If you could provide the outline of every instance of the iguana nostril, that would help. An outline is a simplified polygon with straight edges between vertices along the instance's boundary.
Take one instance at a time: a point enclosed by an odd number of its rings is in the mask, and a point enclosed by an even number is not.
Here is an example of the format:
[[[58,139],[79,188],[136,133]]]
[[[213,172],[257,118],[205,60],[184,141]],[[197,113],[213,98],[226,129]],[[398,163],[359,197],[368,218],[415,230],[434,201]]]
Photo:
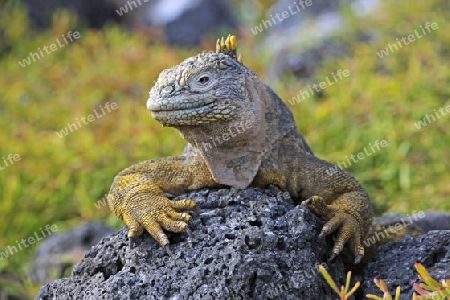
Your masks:
[[[174,87],[172,85],[168,85],[162,89],[161,92],[163,94],[170,94],[174,89]]]

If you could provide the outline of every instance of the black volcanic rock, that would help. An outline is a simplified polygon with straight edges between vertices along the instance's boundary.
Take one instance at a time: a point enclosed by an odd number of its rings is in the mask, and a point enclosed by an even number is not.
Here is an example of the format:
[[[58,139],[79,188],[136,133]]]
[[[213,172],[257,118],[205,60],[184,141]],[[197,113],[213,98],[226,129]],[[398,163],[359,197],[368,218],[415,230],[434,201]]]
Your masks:
[[[179,196],[174,199],[190,198],[198,203],[190,225],[191,235],[168,233],[174,257],[170,257],[146,232],[138,239],[136,247],[129,251],[126,226],[117,232],[104,238],[85,255],[84,259],[75,266],[71,277],[56,280],[42,287],[36,299],[239,299],[316,299],[325,300],[337,298],[317,270],[317,265],[324,264],[339,286],[344,283],[345,275],[341,259],[337,258],[333,263],[326,265],[333,243],[331,239],[321,240],[317,236],[323,224],[303,206],[295,206],[290,198],[283,199],[281,190],[271,186],[264,190],[252,188],[239,191],[232,189],[204,189]],[[438,230],[413,238],[409,236],[378,248],[371,261],[363,270],[362,276],[354,274],[354,278],[363,282],[356,295],[356,299],[365,299],[364,295],[371,294],[381,296],[382,292],[373,283],[374,278],[384,279],[391,292],[400,284],[402,292],[401,299],[411,299],[413,282],[419,282],[413,263],[421,262],[436,280],[450,279],[450,230]],[[448,214],[429,213],[417,224],[427,230],[435,228],[448,228]],[[441,224],[431,224],[432,219]],[[390,221],[395,218],[386,216]]]
[[[52,280],[52,278],[63,277],[66,270],[71,270],[84,254],[88,250],[99,242],[102,237],[111,234],[111,229],[100,223],[85,223],[67,232],[55,234],[48,237],[39,247],[32,262],[30,270],[28,272],[29,279],[36,284],[42,285]]]
[[[316,238],[323,224],[319,221],[303,206],[295,206],[290,198],[284,200],[276,187],[270,187],[265,190],[250,188],[238,191],[233,189],[204,189],[186,194],[174,199],[189,198],[196,201],[198,209],[192,214],[191,235],[168,233],[174,258],[169,256],[146,232],[139,238],[135,249],[129,250],[126,225],[116,233],[104,238],[86,254],[83,260],[75,266],[71,277],[56,280],[42,287],[36,299],[332,299],[336,297],[317,270],[317,266],[327,261],[332,248],[332,239],[323,240]],[[338,258],[326,267],[333,278],[337,279],[338,285],[342,284],[345,276],[342,261]]]
[[[389,243],[378,248],[373,256],[372,261],[365,267],[363,275],[364,279],[362,286],[364,294],[372,294],[380,296],[383,294],[376,286],[373,280],[374,278],[383,279],[392,295],[394,294],[397,286],[401,286],[401,300],[408,300],[412,299],[413,287],[413,283],[419,283],[418,274],[414,266],[415,262],[420,262],[427,270],[432,277],[440,282],[441,280],[450,278],[450,230],[440,230],[438,231],[431,231],[416,238],[406,237],[397,241]]]

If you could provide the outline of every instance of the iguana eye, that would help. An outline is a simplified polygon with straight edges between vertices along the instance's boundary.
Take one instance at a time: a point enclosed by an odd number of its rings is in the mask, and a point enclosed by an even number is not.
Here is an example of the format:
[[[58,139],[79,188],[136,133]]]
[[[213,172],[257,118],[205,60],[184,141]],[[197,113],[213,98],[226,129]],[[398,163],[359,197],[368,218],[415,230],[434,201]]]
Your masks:
[[[198,81],[200,84],[205,84],[209,81],[209,77],[207,76],[203,76],[199,78]]]
[[[212,88],[217,81],[217,74],[211,71],[206,71],[199,74],[195,75],[195,77],[190,78],[189,83],[190,88],[194,91],[204,91]]]

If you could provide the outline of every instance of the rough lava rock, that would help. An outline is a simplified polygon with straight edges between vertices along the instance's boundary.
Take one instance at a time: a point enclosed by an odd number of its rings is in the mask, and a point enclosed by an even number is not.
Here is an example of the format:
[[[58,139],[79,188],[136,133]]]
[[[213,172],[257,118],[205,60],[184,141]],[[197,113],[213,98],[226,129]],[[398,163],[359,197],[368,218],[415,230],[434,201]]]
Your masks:
[[[440,230],[438,231],[431,231],[421,236],[414,238],[410,237],[406,237],[397,241],[389,243],[378,248],[375,253],[371,263],[366,266],[363,273],[364,280],[362,287],[364,294],[372,294],[381,296],[382,292],[376,287],[373,280],[374,278],[383,279],[388,287],[391,294],[394,294],[396,286],[401,286],[401,300],[408,300],[412,299],[413,287],[413,283],[419,283],[418,274],[414,267],[415,262],[421,262],[433,278],[439,281],[450,278],[450,230]]]
[[[334,299],[335,295],[317,270],[317,266],[327,261],[332,248],[332,240],[317,238],[323,224],[304,206],[295,206],[290,197],[283,198],[280,190],[271,186],[264,190],[253,188],[238,191],[234,189],[204,189],[179,196],[174,199],[189,198],[196,201],[198,209],[192,213],[190,228],[191,233],[168,234],[174,256],[170,257],[146,232],[138,239],[136,248],[129,250],[126,226],[116,233],[104,238],[86,254],[83,260],[75,266],[71,277],[56,280],[42,287],[36,299],[221,299]],[[338,257],[334,262],[326,266],[332,277],[342,284],[345,277],[342,261]]]
[[[42,285],[49,282],[54,278],[63,277],[66,270],[70,271],[77,262],[83,257],[85,252],[98,243],[102,237],[111,234],[111,229],[100,223],[85,223],[67,232],[55,234],[48,237],[45,240],[39,247],[32,262],[30,270],[28,272],[29,279],[36,284]]]

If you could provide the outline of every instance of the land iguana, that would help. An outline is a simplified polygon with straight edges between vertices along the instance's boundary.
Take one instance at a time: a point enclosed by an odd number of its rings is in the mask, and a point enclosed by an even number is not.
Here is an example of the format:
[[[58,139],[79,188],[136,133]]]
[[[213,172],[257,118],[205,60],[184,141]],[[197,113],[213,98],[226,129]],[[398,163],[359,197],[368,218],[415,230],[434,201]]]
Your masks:
[[[170,253],[168,238],[162,229],[174,232],[186,231],[190,215],[184,211],[194,208],[195,203],[188,199],[173,201],[166,197],[165,193],[179,195],[187,191],[208,187],[217,188],[230,186],[241,190],[249,186],[264,188],[271,183],[288,192],[295,201],[307,205],[313,213],[327,220],[319,236],[323,237],[337,231],[330,260],[334,259],[346,246],[355,264],[359,263],[364,255],[363,241],[372,227],[372,208],[368,193],[352,175],[315,156],[303,137],[297,130],[292,113],[274,91],[263,83],[254,72],[244,65],[236,52],[236,36],[230,36],[226,39],[217,40],[216,52],[202,53],[187,59],[178,65],[163,71],[150,92],[147,107],[154,119],[163,125],[177,128],[188,143],[182,155],[145,161],[131,166],[117,174],[108,195],[108,202],[111,209],[118,217],[124,220],[129,229],[130,248],[134,246],[135,238],[141,235],[144,229]],[[329,169],[338,170],[330,173]]]

